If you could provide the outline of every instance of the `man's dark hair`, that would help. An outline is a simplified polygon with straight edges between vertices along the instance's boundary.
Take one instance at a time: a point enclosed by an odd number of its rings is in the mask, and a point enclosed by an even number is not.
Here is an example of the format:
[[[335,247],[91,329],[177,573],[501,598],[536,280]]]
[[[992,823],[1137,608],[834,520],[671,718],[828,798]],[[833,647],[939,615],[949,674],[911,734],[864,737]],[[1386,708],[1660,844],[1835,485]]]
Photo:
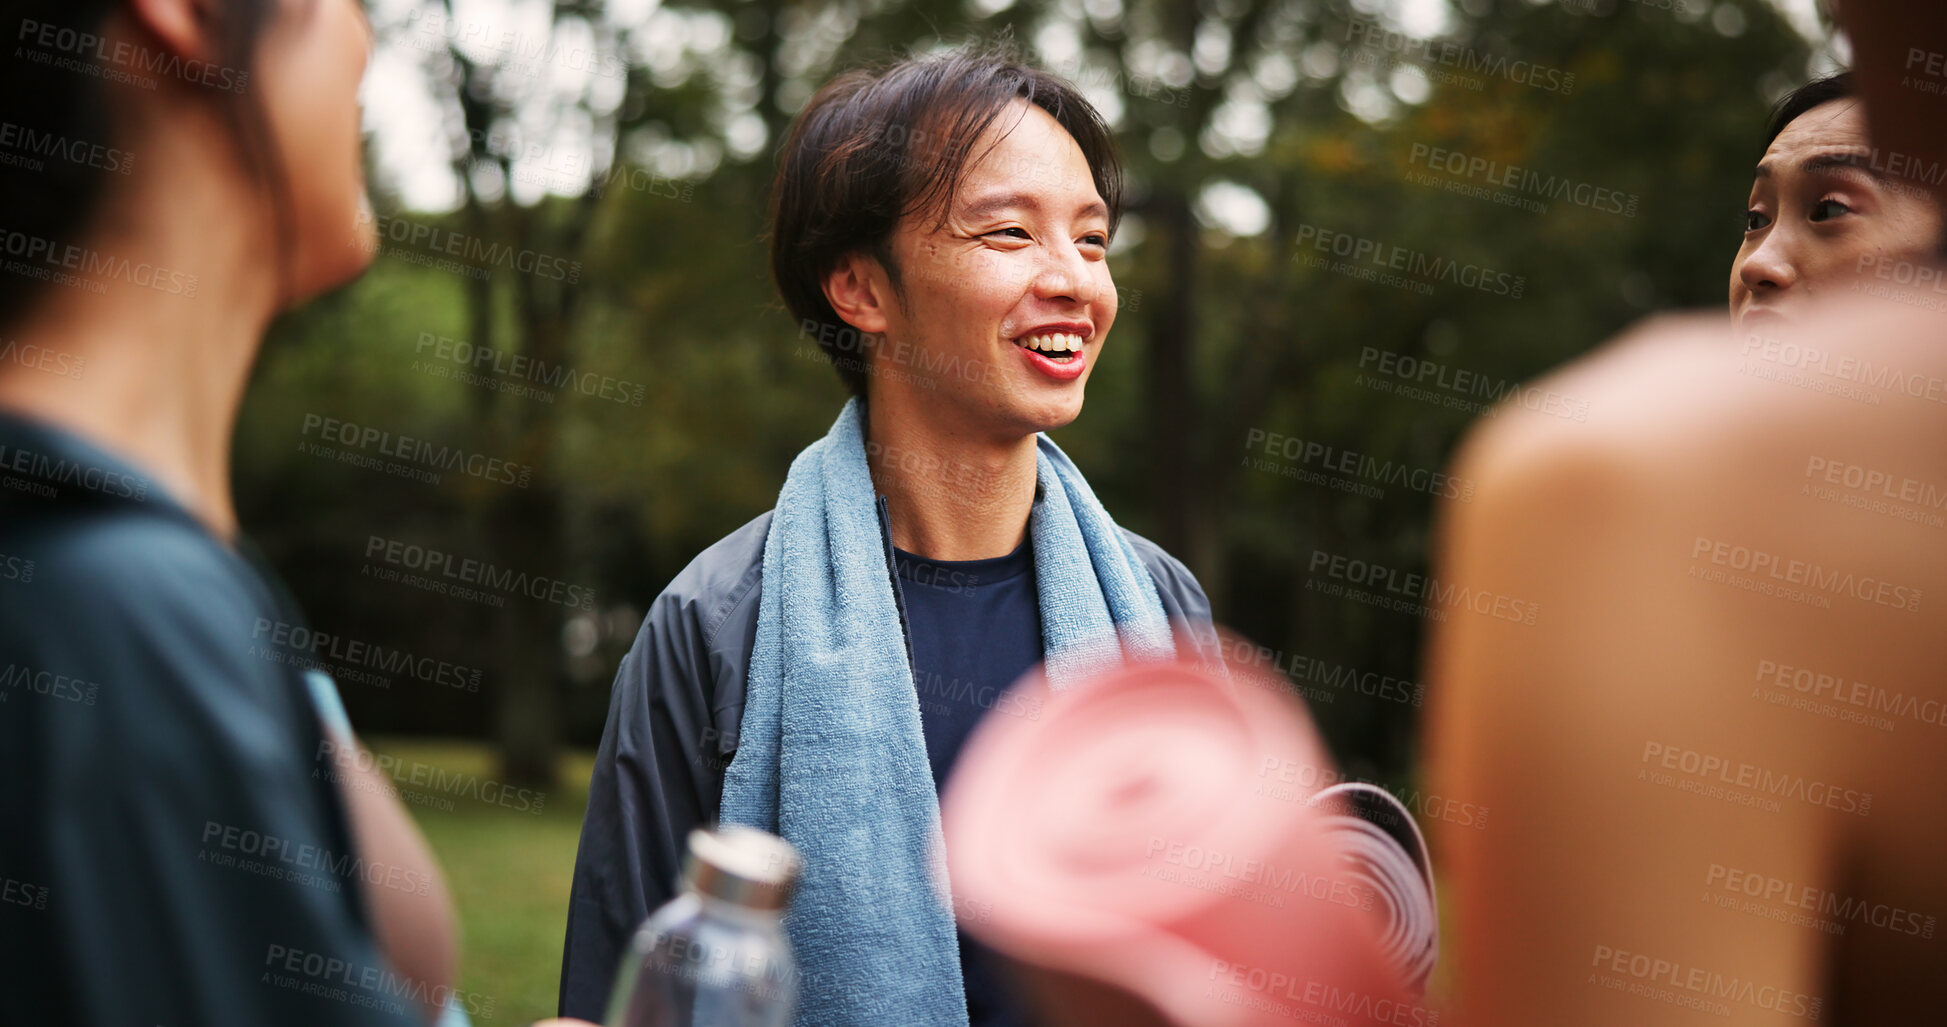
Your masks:
[[[1773,108],[1768,122],[1764,145],[1768,148],[1789,123],[1808,111],[1830,101],[1855,97],[1853,78],[1851,71],[1844,71],[1806,83],[1785,96]]]
[[[849,253],[875,256],[898,292],[904,288],[888,243],[902,216],[938,213],[937,227],[945,222],[967,167],[985,154],[972,153],[981,136],[1018,98],[1045,110],[1076,140],[1108,211],[1111,237],[1121,217],[1121,163],[1112,135],[1097,110],[1063,77],[1026,65],[1007,41],[899,60],[874,69],[855,69],[837,76],[812,96],[779,149],[772,196],[770,243],[771,271],[787,310],[818,342],[854,395],[866,395],[866,349],[830,305],[822,289],[823,278]]]

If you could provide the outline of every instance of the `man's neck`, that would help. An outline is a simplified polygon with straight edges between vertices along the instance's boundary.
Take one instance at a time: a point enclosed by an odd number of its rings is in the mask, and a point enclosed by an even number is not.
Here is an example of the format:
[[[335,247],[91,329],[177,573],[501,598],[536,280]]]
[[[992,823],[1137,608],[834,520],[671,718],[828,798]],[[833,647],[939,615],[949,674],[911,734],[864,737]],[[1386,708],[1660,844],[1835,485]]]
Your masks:
[[[932,422],[923,413],[893,401],[875,403],[866,419],[868,463],[876,490],[887,497],[893,545],[901,549],[933,560],[952,561],[993,558],[1011,553],[1024,539],[1035,493],[1036,447],[1034,434],[1009,439],[967,434]]]
[[[167,205],[177,223],[142,238],[103,238],[91,243],[103,252],[196,274],[196,292],[176,294],[114,280],[101,295],[60,287],[47,288],[32,312],[8,334],[12,341],[71,356],[83,370],[71,378],[13,364],[0,366],[0,406],[64,428],[130,461],[164,488],[219,538],[230,540],[238,531],[230,480],[230,448],[235,419],[254,356],[274,303],[274,282],[238,234],[198,232],[192,220],[222,224],[225,201],[233,216],[235,203],[202,189],[186,187]]]

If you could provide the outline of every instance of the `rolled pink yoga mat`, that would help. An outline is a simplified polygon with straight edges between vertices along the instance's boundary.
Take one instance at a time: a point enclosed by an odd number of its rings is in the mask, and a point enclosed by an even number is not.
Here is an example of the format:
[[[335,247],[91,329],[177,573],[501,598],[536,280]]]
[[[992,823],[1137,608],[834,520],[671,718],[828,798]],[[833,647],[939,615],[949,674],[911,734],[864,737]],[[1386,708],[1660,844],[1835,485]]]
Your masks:
[[[1187,664],[1135,664],[1055,694],[1038,673],[1016,687],[1040,717],[989,716],[969,742],[941,804],[949,876],[962,927],[1015,962],[1020,984],[1052,1023],[1248,1027],[1290,1024],[1425,1024],[1434,1019],[1412,1000],[1423,977],[1400,954],[1400,915],[1367,873],[1348,866],[1344,820],[1307,803],[1339,776],[1295,701],[1267,679],[1234,673],[1241,685]],[[1414,957],[1431,964],[1430,947],[1414,943]]]

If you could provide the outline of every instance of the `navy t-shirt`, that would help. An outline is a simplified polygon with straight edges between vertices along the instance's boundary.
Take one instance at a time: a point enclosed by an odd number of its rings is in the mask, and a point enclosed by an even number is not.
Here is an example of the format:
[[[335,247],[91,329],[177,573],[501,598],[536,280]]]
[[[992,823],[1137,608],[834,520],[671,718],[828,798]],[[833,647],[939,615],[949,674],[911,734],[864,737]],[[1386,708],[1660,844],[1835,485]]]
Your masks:
[[[299,617],[273,576],[243,552],[223,544],[135,467],[60,428],[0,412],[0,782],[0,1024],[123,1025],[419,1025],[421,1010],[392,986],[413,987],[384,960],[367,922],[360,877],[351,871],[352,837],[311,698],[289,655],[265,641],[266,628]]]
[[[924,736],[936,788],[944,784],[974,726],[986,715],[1033,715],[1005,690],[1042,659],[1043,649],[1031,542],[1025,539],[1012,553],[996,558],[965,561],[933,561],[895,548],[896,571],[901,580]],[[962,932],[958,941],[972,1027],[1013,1027],[1030,1023],[1005,989],[998,956]]]

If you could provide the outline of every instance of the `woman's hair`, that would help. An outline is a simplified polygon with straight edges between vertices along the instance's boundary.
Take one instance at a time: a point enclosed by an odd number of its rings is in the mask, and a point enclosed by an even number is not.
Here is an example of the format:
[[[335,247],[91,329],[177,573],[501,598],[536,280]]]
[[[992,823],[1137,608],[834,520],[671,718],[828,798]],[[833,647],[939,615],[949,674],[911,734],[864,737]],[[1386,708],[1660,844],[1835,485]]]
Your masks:
[[[29,247],[57,252],[84,244],[112,179],[141,164],[142,155],[122,153],[119,158],[85,159],[118,148],[117,111],[126,107],[123,91],[156,88],[163,80],[208,90],[230,124],[247,170],[271,189],[274,217],[287,221],[287,192],[260,97],[252,90],[258,42],[278,11],[278,0],[217,0],[216,50],[207,62],[184,60],[148,40],[121,47],[102,38],[110,17],[126,0],[13,0],[5,29],[16,52],[0,63],[0,140],[8,141],[0,160],[0,257],[15,261]],[[0,272],[0,329],[16,322],[46,283],[27,274]],[[289,270],[280,250],[279,272]]]
[[[888,242],[902,217],[936,213],[943,225],[968,166],[980,157],[972,152],[981,135],[1018,98],[1043,109],[1073,137],[1088,164],[1095,187],[1108,208],[1111,236],[1121,216],[1121,163],[1107,124],[1074,86],[1060,76],[1027,66],[1006,41],[896,61],[875,70],[855,69],[833,78],[805,105],[779,150],[772,196],[770,246],[772,274],[787,310],[819,344],[854,394],[864,396],[867,371],[863,346],[844,342],[860,338],[833,311],[822,289],[823,278],[849,253],[872,254],[887,273],[896,292],[904,288]]]
[[[1764,145],[1768,148],[1789,123],[1808,111],[1830,101],[1855,97],[1853,74],[1849,71],[1843,71],[1806,83],[1780,99],[1773,108],[1768,122]]]

